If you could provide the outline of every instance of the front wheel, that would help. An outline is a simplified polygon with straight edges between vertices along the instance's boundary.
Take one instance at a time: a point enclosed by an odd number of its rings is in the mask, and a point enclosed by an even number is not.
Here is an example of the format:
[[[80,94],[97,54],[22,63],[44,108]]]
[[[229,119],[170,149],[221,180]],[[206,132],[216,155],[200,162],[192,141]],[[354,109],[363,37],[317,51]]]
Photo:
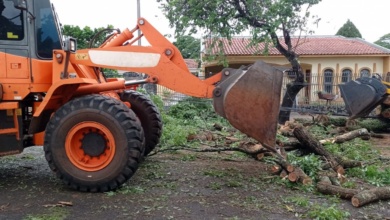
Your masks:
[[[107,191],[116,189],[131,177],[136,171],[140,162],[142,146],[142,128],[134,113],[121,102],[112,98],[99,95],[89,95],[72,100],[56,111],[52,117],[46,128],[44,145],[45,155],[50,167],[57,175],[61,179],[68,185],[77,190],[84,191]]]

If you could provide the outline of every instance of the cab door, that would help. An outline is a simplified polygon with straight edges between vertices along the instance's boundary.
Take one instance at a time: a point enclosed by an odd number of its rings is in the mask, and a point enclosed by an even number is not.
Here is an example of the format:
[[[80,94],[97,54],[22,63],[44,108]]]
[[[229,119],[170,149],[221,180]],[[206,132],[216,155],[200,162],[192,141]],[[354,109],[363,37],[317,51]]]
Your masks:
[[[2,100],[19,100],[24,98],[24,94],[28,84],[31,83],[29,53],[26,19],[26,12],[18,9],[14,7],[14,2],[11,0],[0,1],[0,9],[1,13],[0,18],[0,82],[4,88]]]
[[[30,71],[30,65],[27,30],[25,18],[26,12],[15,8],[13,0],[0,0],[0,90],[0,156],[21,152],[23,149],[23,145],[21,136],[22,132],[22,122],[20,112],[20,102],[24,97],[22,91],[26,90],[31,82]]]

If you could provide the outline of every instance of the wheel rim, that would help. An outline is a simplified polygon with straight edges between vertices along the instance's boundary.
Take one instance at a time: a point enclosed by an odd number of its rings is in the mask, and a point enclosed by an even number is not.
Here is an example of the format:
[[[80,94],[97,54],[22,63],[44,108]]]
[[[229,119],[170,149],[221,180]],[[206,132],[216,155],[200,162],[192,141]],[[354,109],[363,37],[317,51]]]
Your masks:
[[[89,171],[96,171],[100,170],[104,168],[110,164],[115,154],[115,139],[110,130],[101,124],[97,122],[93,122],[89,121],[80,123],[71,128],[67,135],[65,143],[65,147],[66,153],[68,157],[72,164],[82,170]]]

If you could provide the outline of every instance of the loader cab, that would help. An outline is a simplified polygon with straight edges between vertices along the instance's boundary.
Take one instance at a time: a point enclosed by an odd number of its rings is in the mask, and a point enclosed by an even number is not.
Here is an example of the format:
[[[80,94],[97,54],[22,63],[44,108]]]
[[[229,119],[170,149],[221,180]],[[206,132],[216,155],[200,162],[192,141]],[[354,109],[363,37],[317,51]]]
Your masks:
[[[49,0],[37,0],[33,1],[19,0],[0,0],[0,52],[8,53],[4,50],[8,49],[10,54],[20,56],[45,60],[46,59],[52,59],[52,51],[55,49],[62,49],[62,44],[60,24],[58,21],[58,17],[54,9],[54,7]]]
[[[10,88],[9,92],[4,91],[5,96],[0,98],[4,100],[22,100],[29,95],[30,91],[21,91],[15,92],[16,88],[7,87],[7,84],[28,84],[32,83],[39,84],[47,84],[46,88],[38,88],[38,90],[46,90],[51,83],[52,61],[52,51],[55,49],[62,49],[62,43],[60,27],[54,8],[49,0],[0,0],[0,8],[1,12],[0,23],[0,83],[5,87]],[[19,93],[16,97],[12,94]]]

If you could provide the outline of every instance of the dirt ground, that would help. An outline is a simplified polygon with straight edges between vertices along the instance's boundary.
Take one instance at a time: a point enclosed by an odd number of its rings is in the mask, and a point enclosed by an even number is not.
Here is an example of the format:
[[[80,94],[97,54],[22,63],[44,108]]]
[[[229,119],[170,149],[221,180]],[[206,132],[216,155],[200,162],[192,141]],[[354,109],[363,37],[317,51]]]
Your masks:
[[[339,209],[352,215],[347,219],[390,219],[390,201],[381,201],[359,208],[354,208],[349,201],[339,199],[310,192],[292,187],[288,187],[275,177],[268,174],[269,164],[240,156],[233,153],[192,153],[188,152],[170,153],[161,153],[146,159],[132,179],[119,190],[115,192],[101,193],[83,193],[71,190],[62,184],[51,172],[44,158],[42,147],[34,147],[25,150],[22,154],[0,158],[0,219],[276,219],[310,219],[309,213],[315,207],[330,207],[334,205]],[[390,136],[386,135],[386,139],[371,139],[372,144],[383,152],[384,156],[390,156]],[[305,201],[308,205],[303,205],[296,201]]]

